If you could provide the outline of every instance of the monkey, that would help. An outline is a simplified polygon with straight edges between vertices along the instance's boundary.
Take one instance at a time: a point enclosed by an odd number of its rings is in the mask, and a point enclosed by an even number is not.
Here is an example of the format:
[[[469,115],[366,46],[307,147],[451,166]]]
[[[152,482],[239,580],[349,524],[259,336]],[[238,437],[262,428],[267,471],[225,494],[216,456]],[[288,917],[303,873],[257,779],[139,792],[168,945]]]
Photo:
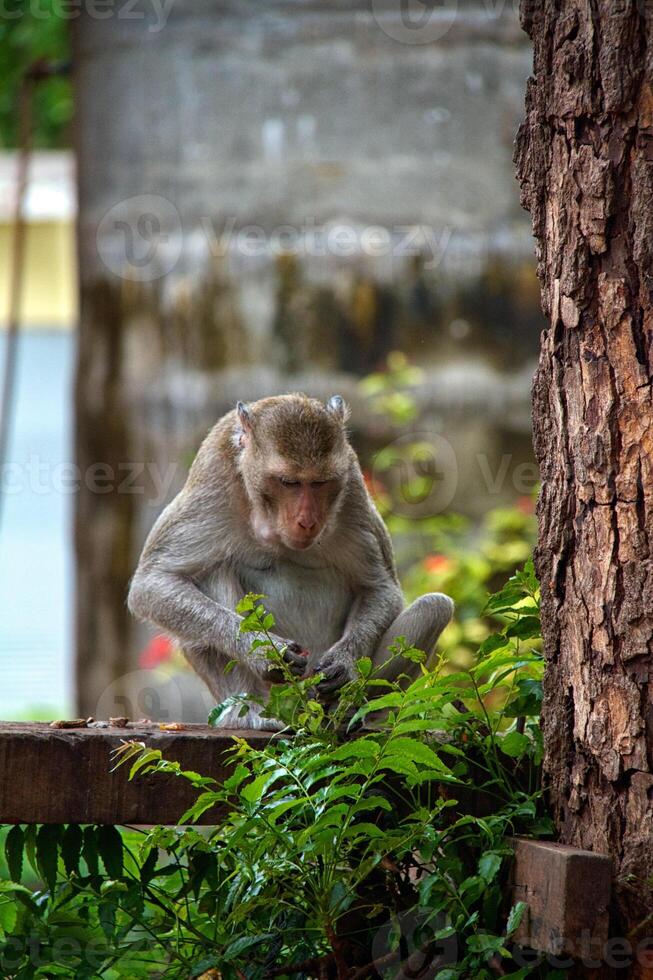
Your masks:
[[[161,514],[148,535],[128,592],[128,607],[136,617],[151,622],[177,639],[187,659],[219,703],[238,692],[265,698],[271,686],[270,662],[261,651],[251,649],[252,635],[239,632],[240,617],[234,608],[247,592],[265,596],[264,606],[276,619],[272,638],[294,675],[321,673],[316,696],[327,702],[335,698],[340,687],[357,676],[356,661],[369,656],[378,675],[393,680],[401,674],[415,676],[420,667],[406,658],[392,659],[389,648],[399,635],[429,656],[453,613],[453,601],[441,592],[422,595],[406,609],[398,577],[389,533],[367,489],[358,459],[347,435],[348,408],[341,396],[333,395],[326,403],[296,392],[239,404],[214,425],[199,449],[183,489]],[[247,715],[240,717],[241,704],[224,713],[221,727],[279,729],[279,723],[260,717],[260,707],[253,703]]]

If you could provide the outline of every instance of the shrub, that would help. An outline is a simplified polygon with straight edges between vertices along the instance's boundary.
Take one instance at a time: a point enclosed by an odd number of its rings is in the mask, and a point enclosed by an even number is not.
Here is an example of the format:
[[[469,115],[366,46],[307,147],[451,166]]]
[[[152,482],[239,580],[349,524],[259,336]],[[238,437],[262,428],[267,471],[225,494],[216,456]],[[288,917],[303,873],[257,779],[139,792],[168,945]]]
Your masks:
[[[542,662],[536,647],[539,634],[539,592],[530,563],[489,600],[485,614],[503,624],[483,641],[475,663],[454,670],[445,658],[413,682],[391,683],[375,677],[370,661],[359,661],[359,677],[343,689],[339,702],[328,710],[313,698],[313,680],[295,680],[289,673],[273,690],[265,710],[287,726],[262,749],[234,738],[231,775],[222,785],[162,758],[160,753],[136,742],[125,743],[117,763],[130,763],[132,779],[144,773],[173,773],[197,787],[197,801],[176,827],[120,834],[114,828],[70,827],[13,828],[4,842],[11,879],[0,884],[0,951],[5,976],[130,977],[208,975],[252,980],[274,976],[395,977],[409,958],[443,980],[490,977],[510,972],[511,938],[525,907],[511,905],[507,880],[512,834],[547,834],[551,827],[542,809],[539,778],[541,739],[538,724]],[[248,596],[241,606],[244,628],[281,672],[284,664],[268,635],[274,624],[258,596]],[[424,655],[398,639],[393,655],[423,662]],[[22,885],[23,855],[43,884],[35,888]],[[192,821],[217,806],[216,827],[198,830]],[[30,935],[41,959],[35,968],[25,941]],[[70,940],[70,957],[62,959],[61,940]],[[511,972],[513,978],[527,976],[528,968]],[[214,709],[214,722],[229,704]]]

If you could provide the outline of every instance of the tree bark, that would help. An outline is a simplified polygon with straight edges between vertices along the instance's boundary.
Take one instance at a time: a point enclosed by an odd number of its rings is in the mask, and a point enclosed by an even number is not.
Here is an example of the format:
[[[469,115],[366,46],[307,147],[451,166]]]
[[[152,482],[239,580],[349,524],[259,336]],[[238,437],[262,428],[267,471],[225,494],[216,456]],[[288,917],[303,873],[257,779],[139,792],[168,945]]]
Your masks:
[[[632,939],[651,932],[653,860],[653,479],[653,417],[651,406],[653,303],[653,13],[650,4],[624,0],[522,0],[522,25],[534,42],[534,76],[528,82],[525,119],[517,137],[516,160],[524,205],[532,215],[544,312],[551,323],[543,335],[533,400],[535,450],[541,470],[542,488],[538,505],[539,535],[536,564],[542,587],[542,620],[547,663],[543,715],[547,782],[561,841],[615,857],[615,928]]]

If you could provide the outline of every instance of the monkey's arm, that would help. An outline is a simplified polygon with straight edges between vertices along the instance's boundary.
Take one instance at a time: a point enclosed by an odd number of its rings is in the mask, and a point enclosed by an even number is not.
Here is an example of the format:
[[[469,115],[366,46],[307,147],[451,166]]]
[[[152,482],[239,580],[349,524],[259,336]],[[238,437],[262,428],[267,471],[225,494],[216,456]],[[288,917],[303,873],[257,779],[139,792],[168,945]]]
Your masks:
[[[356,595],[341,638],[320,657],[315,669],[324,675],[324,679],[318,684],[318,693],[327,694],[336,690],[356,676],[356,660],[365,656],[372,658],[378,646],[380,639],[403,608],[403,598],[399,587],[389,579],[379,583],[375,587],[362,590]]]
[[[246,637],[239,633],[239,616],[203,593],[191,578],[182,572],[168,568],[163,563],[141,560],[131,584],[128,597],[129,610],[139,618],[146,620],[177,637],[183,643],[216,647],[235,659],[242,659],[247,653]]]
[[[244,593],[234,573],[230,570],[220,545],[226,533],[219,512],[220,502],[210,498],[199,499],[191,488],[182,491],[160,517],[149,536],[129,590],[128,606],[135,615],[154,624],[177,637],[184,644],[215,649],[262,675],[268,672],[268,662],[263,654],[251,652],[252,637],[239,631],[241,619],[232,609]],[[299,672],[305,668],[305,659],[297,656],[292,649],[285,654],[290,666]],[[204,592],[198,583],[211,579],[211,593],[218,596],[218,601]],[[276,636],[272,639],[280,646],[287,642]]]
[[[349,558],[349,571],[354,577],[354,600],[341,638],[320,657],[315,669],[324,674],[324,680],[317,686],[320,693],[328,694],[356,676],[356,661],[363,656],[373,657],[381,638],[405,605],[396,573],[391,541],[386,528],[363,486],[362,478],[344,516],[349,527],[347,533],[350,542],[355,542]]]

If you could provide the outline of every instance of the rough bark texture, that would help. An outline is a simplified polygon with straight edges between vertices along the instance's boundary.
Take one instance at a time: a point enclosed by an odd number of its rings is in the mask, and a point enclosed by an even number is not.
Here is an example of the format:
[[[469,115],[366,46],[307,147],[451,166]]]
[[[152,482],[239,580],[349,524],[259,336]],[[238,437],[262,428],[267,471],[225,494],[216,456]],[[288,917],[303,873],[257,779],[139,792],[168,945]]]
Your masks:
[[[516,158],[524,205],[532,214],[544,308],[551,325],[543,334],[539,367],[534,384],[534,434],[543,485],[538,508],[540,531],[537,566],[542,585],[544,639],[547,665],[543,716],[549,789],[562,842],[616,856],[615,929],[633,933],[651,928],[653,857],[653,517],[651,375],[653,312],[653,19],[650,5],[621,0],[546,0],[540,4],[522,0],[522,24],[534,42],[534,76],[528,83],[525,120],[518,135]]]

